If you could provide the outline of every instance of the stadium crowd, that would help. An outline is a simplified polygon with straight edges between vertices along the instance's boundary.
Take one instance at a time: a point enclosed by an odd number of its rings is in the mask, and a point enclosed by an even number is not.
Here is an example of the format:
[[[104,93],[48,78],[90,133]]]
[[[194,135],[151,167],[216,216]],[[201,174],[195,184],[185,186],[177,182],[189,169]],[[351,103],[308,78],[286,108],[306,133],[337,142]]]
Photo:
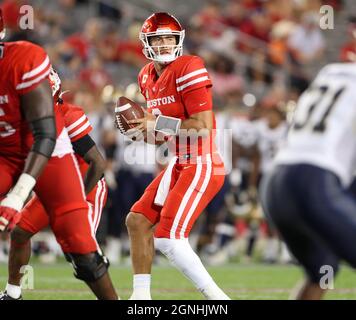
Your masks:
[[[185,16],[178,16],[186,30],[184,53],[203,56],[213,82],[214,106],[217,118],[218,140],[228,173],[224,186],[202,216],[195,231],[193,240],[198,251],[209,264],[220,264],[238,256],[248,260],[257,257],[266,262],[290,262],[291,258],[272,227],[266,222],[258,201],[258,185],[262,175],[269,170],[274,155],[285,138],[291,113],[299,95],[307,86],[325,57],[326,39],[319,25],[321,4],[332,5],[336,13],[342,9],[342,1],[334,0],[293,1],[275,0],[228,0],[203,2],[200,11],[191,13],[187,7]],[[154,160],[155,147],[139,142],[128,142],[115,128],[113,118],[113,107],[117,98],[124,95],[143,104],[136,82],[139,69],[147,63],[138,35],[143,19],[150,12],[148,7],[142,15],[135,5],[123,1],[75,0],[43,1],[4,0],[1,5],[9,32],[8,41],[26,39],[43,45],[48,52],[53,65],[61,77],[66,100],[83,107],[94,128],[92,135],[106,157],[107,166],[105,176],[109,186],[108,202],[99,228],[98,239],[104,246],[106,254],[113,263],[120,263],[122,256],[128,255],[125,218],[131,206],[141,195],[149,183],[163,166]],[[340,50],[340,59],[344,61],[356,59],[356,18],[350,18],[350,39]],[[35,9],[34,30],[19,30],[20,6],[30,3]],[[38,254],[59,251],[45,235],[39,235],[34,249]],[[6,252],[6,241],[1,241],[0,262]],[[224,133],[223,129],[231,130]]]

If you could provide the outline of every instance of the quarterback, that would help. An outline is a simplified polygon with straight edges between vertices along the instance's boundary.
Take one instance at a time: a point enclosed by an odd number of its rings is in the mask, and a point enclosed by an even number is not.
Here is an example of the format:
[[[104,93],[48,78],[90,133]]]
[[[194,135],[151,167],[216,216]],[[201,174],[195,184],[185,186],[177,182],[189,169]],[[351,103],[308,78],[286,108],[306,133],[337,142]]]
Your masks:
[[[138,125],[132,130],[142,133],[148,141],[151,134],[167,133],[166,137],[175,154],[168,166],[146,189],[143,195],[133,206],[127,217],[126,222],[131,243],[131,254],[134,275],[132,299],[151,299],[150,287],[151,277],[151,268],[154,251],[154,247],[163,253],[196,287],[207,299],[225,300],[229,298],[215,283],[188,242],[188,236],[197,218],[223,185],[225,176],[224,166],[214,144],[215,117],[212,108],[211,80],[202,60],[196,56],[182,55],[184,35],[184,31],[175,17],[166,13],[155,13],[145,21],[140,33],[140,38],[144,46],[144,55],[153,61],[142,68],[138,77],[139,87],[147,102],[147,111],[144,118],[130,121],[130,123]]]

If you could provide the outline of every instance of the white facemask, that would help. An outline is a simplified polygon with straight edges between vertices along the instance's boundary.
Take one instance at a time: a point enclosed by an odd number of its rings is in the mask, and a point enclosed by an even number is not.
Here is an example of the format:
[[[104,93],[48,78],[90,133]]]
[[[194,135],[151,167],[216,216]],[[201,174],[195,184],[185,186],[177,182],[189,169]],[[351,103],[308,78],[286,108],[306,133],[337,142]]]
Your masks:
[[[175,60],[175,59],[183,54],[183,42],[185,35],[184,30],[180,31],[162,30],[157,32],[145,33],[140,33],[140,40],[143,42],[144,46],[143,52],[146,58],[161,63],[169,63]],[[178,43],[175,45],[171,45],[151,46],[149,43],[149,37],[156,36],[163,36],[161,35],[178,36]],[[171,53],[159,53],[164,48],[169,48]],[[156,49],[157,53],[153,50]]]

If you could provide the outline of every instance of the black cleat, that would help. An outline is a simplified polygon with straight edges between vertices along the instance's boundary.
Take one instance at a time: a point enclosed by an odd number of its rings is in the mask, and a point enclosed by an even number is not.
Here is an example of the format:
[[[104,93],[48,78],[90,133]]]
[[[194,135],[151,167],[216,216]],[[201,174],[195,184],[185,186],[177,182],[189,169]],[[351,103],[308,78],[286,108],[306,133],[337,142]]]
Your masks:
[[[0,301],[3,300],[23,300],[21,295],[19,298],[14,298],[7,294],[7,291],[3,291],[5,292],[0,292]]]

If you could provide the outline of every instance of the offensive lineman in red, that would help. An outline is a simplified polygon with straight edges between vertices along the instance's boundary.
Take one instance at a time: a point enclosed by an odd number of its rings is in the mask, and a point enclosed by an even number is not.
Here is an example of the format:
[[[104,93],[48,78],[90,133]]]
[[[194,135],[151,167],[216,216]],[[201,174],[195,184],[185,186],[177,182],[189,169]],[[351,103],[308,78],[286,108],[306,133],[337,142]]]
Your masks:
[[[78,160],[79,168],[84,180],[84,188],[87,195],[87,200],[91,209],[91,217],[90,222],[92,233],[95,234],[99,224],[103,208],[105,206],[107,195],[107,187],[103,175],[105,163],[103,158],[89,134],[92,128],[88,119],[81,108],[64,102],[61,98],[61,81],[56,71],[51,69],[49,77],[52,90],[52,94],[63,116],[65,125],[75,152],[76,159]],[[49,225],[49,218],[45,210],[38,197],[34,196],[26,205],[21,212],[21,219],[11,234],[11,243],[8,266],[9,270],[9,276],[7,288],[1,297],[0,293],[0,300],[21,299],[21,288],[20,283],[22,275],[21,270],[21,266],[28,265],[31,254],[31,246],[30,239],[37,233]]]
[[[48,79],[51,67],[47,53],[40,47],[24,40],[16,42],[0,42],[0,201],[0,231],[11,231],[21,218],[21,210],[33,189],[48,213],[51,227],[67,259],[71,261],[75,270],[75,276],[86,282],[98,299],[118,299],[107,271],[108,264],[98,249],[90,224],[90,209],[86,201],[82,179],[64,123],[58,109],[54,106]],[[4,38],[4,26],[0,9],[0,37]]]
[[[202,294],[208,299],[224,300],[229,298],[216,284],[208,273],[188,242],[188,237],[195,221],[224,183],[224,167],[222,161],[215,148],[214,139],[215,120],[212,108],[211,80],[201,58],[194,56],[182,55],[184,32],[176,18],[166,13],[155,13],[144,22],[140,35],[146,57],[153,61],[145,66],[139,74],[138,80],[141,91],[147,102],[147,110],[145,118],[129,122],[138,125],[128,133],[138,137],[142,133],[147,141],[153,132],[172,132],[169,143],[174,146],[176,155],[171,161],[168,167],[149,185],[141,198],[133,205],[126,221],[131,243],[131,255],[134,274],[132,299],[151,299],[150,289],[151,269],[154,247],[162,252],[184,275],[188,277]]]

